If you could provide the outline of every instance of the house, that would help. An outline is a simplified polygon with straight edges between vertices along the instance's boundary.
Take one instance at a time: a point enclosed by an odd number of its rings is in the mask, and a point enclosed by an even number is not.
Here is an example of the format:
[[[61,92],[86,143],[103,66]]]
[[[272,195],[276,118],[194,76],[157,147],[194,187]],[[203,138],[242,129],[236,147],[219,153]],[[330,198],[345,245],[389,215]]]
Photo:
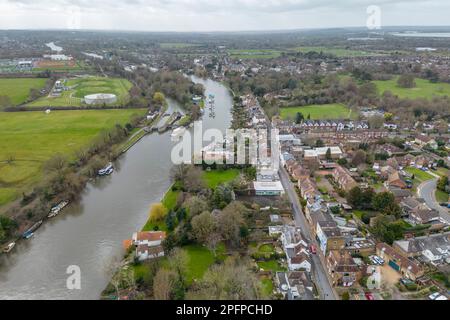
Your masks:
[[[332,172],[333,177],[336,182],[339,186],[340,188],[347,192],[351,190],[353,188],[358,186],[357,182],[353,179],[349,172],[341,166],[336,166]]]
[[[405,189],[407,188],[407,184],[401,179],[398,171],[395,171],[389,175],[387,181],[385,182],[385,186],[388,187],[393,187],[401,189]]]
[[[338,227],[336,222],[332,221],[318,221],[316,225],[316,237],[319,243],[320,248],[323,254],[325,254],[331,250],[339,250],[345,248],[345,239],[341,233],[340,229]]]
[[[302,176],[298,181],[298,185],[300,192],[300,193],[304,200],[315,198],[319,193],[316,186],[315,182],[308,176]]]
[[[417,210],[415,209],[421,207],[426,207],[422,199],[422,201],[421,201],[415,197],[411,196],[409,197],[407,197],[401,200],[400,205],[404,214],[408,216],[410,215],[413,210]]]
[[[435,265],[443,263],[450,257],[450,232],[446,232],[441,234],[435,234],[427,236],[418,237],[405,240],[398,240],[393,243],[393,247],[403,255],[409,258],[414,258],[423,257],[421,258]]]
[[[283,248],[286,254],[289,270],[293,271],[298,270],[302,270],[310,272],[311,268],[311,264],[309,260],[308,245],[304,240],[301,235],[300,229],[290,226],[285,226],[282,233],[281,237],[281,241],[283,245]]]
[[[438,145],[435,139],[429,136],[425,135],[419,135],[415,137],[415,143],[422,147],[428,146],[435,150],[438,148]]]
[[[349,252],[341,250],[331,250],[326,257],[326,262],[327,270],[330,276],[333,286],[342,286],[347,287],[352,286],[356,282],[362,277],[362,273],[360,268],[352,257]]]
[[[257,181],[253,182],[254,191],[256,196],[279,196],[285,193],[284,189],[280,181]]]
[[[384,259],[387,264],[393,269],[399,273],[403,276],[408,278],[414,281],[418,278],[424,275],[424,271],[420,264],[412,259],[410,259],[406,256],[402,254],[397,250],[385,243],[377,243],[377,255]]]
[[[275,277],[278,289],[285,299],[290,300],[312,300],[314,297],[314,292],[313,294],[314,287],[313,283],[310,277],[309,273],[301,271],[291,271],[289,272],[277,272]]]
[[[417,207],[411,211],[409,216],[409,220],[414,224],[418,225],[423,224],[427,224],[440,219],[440,216],[437,210],[426,208],[421,207]]]
[[[124,245],[132,245],[136,247],[135,254],[139,261],[145,261],[143,260],[153,259],[164,256],[164,250],[162,245],[162,241],[166,238],[166,233],[161,231],[147,231],[143,232],[135,232],[133,235],[131,240],[124,241]]]

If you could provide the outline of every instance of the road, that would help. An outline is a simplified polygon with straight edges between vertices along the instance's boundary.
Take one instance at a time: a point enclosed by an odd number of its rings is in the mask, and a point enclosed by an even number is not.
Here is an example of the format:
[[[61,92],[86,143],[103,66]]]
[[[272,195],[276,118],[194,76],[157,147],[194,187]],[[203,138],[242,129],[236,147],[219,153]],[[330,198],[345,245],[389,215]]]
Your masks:
[[[314,244],[318,249],[319,246],[316,240],[312,235],[307,221],[303,213],[297,193],[292,183],[286,170],[281,167],[279,171],[281,181],[286,192],[292,204],[296,226],[302,230],[302,234],[308,242]],[[321,299],[326,300],[336,300],[337,296],[329,281],[325,266],[324,258],[318,250],[316,255],[312,254],[312,268],[315,282],[318,287]]]
[[[436,199],[435,194],[438,179],[427,180],[418,186],[417,191],[419,197],[424,199],[428,207],[432,208],[437,210],[442,218],[450,224],[450,216],[449,211],[447,208],[440,206]]]

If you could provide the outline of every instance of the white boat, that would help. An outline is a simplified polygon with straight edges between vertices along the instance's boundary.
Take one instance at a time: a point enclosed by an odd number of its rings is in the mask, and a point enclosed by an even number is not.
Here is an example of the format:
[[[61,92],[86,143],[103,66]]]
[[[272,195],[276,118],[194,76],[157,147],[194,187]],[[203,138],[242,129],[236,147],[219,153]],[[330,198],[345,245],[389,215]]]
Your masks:
[[[99,169],[98,175],[100,176],[104,176],[112,174],[114,170],[112,163],[108,163],[110,164],[106,167],[100,170]]]
[[[60,203],[57,206],[53,207],[48,215],[48,218],[51,218],[57,216],[61,211],[63,209],[69,204],[69,201],[64,201]]]
[[[8,253],[12,251],[12,250],[15,246],[15,242],[11,242],[13,243],[9,243],[6,247],[3,248],[3,253]]]
[[[186,128],[184,127],[181,127],[177,128],[172,131],[171,138],[173,139],[177,139],[183,136],[186,131]]]

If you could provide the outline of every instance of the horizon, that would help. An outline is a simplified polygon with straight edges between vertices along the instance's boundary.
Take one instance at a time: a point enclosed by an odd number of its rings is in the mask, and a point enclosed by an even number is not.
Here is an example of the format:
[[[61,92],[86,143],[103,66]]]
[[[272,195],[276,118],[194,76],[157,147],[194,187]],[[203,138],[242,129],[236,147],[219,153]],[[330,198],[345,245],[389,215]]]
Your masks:
[[[443,0],[380,0],[375,3],[371,0],[341,0],[337,3],[330,0],[282,0],[278,1],[260,0],[229,0],[225,1],[213,0],[116,0],[113,7],[107,0],[93,0],[88,2],[84,0],[38,0],[34,1],[22,0],[0,0],[0,30],[73,30],[106,31],[157,32],[249,32],[286,31],[316,29],[355,28],[367,26],[368,19],[374,14],[379,15],[379,27],[394,27],[409,26],[413,20],[415,26],[425,27],[448,26],[447,13],[450,9],[450,3]]]

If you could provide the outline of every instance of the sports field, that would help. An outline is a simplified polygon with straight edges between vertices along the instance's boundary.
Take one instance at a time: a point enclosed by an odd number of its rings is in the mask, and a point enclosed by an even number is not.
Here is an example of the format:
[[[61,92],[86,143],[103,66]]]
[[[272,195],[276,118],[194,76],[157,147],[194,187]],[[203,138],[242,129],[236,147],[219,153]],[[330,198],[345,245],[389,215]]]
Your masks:
[[[294,107],[280,108],[280,115],[283,119],[287,120],[288,119],[295,120],[297,112],[301,112],[306,120],[309,115],[311,120],[315,120],[326,119],[330,120],[345,119],[356,119],[357,115],[344,105],[340,104],[327,104],[323,105],[313,105],[298,107]]]
[[[145,114],[144,110],[121,109],[117,110],[61,111],[55,111],[48,114],[41,112],[0,113],[0,120],[0,168],[0,206],[20,196],[22,192],[27,190],[42,177],[42,164],[56,153],[71,155],[81,147],[86,145],[101,131],[112,127],[118,123],[125,125],[134,114]]]
[[[380,53],[360,50],[349,49],[343,48],[323,47],[305,46],[301,46],[303,47],[299,47],[292,49],[289,51],[293,51],[305,53],[314,51],[317,52],[322,52],[325,54],[333,55],[339,57],[348,57],[367,56],[380,55]]]
[[[129,91],[132,87],[132,85],[127,79],[92,77],[82,78],[70,79],[66,81],[65,86],[71,89],[63,92],[60,97],[43,97],[35,101],[28,104],[28,106],[33,107],[76,107],[84,105],[83,99],[86,95],[99,93],[110,94],[115,94],[118,98],[117,105],[123,105],[127,103],[129,99]]]
[[[428,80],[416,78],[415,81],[417,86],[413,88],[402,88],[397,85],[397,77],[391,80],[383,81],[374,81],[378,88],[378,91],[382,94],[388,90],[401,98],[409,98],[413,99],[418,98],[423,98],[430,99],[434,96],[443,96],[445,95],[450,96],[450,84],[446,83],[432,83]]]
[[[228,53],[232,56],[230,57],[241,59],[267,59],[279,57],[281,55],[281,51],[276,50],[272,49],[235,49],[231,50],[228,50]]]
[[[32,89],[41,89],[45,87],[46,81],[48,79],[40,78],[0,78],[0,96],[8,96],[13,104],[14,105],[18,105],[26,102],[29,97],[30,91]]]

